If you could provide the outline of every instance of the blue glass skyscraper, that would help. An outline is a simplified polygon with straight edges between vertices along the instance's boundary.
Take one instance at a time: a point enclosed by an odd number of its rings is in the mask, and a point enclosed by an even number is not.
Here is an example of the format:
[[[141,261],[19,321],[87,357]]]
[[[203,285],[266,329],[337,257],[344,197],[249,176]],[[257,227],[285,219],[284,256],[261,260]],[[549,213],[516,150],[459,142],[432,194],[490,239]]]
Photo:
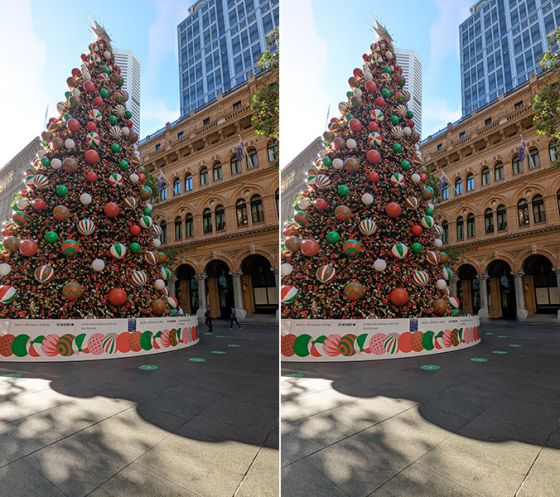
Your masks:
[[[495,100],[501,95],[526,82],[532,74],[541,72],[538,63],[543,52],[547,50],[547,35],[560,26],[560,0],[480,0],[471,7],[471,16],[460,25],[460,46],[462,98],[462,114],[465,116]]]
[[[245,81],[250,73],[257,73],[257,61],[266,47],[266,37],[279,25],[279,0],[199,0],[190,7],[188,17],[178,25],[178,37],[181,116],[185,116]]]

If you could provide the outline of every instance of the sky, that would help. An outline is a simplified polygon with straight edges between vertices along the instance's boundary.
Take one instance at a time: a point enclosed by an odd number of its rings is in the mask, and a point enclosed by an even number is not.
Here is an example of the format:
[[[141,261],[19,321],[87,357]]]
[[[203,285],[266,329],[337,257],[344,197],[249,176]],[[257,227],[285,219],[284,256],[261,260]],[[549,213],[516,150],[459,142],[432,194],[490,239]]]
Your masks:
[[[94,19],[104,26],[112,38],[113,47],[133,50],[141,63],[141,138],[179,117],[179,89],[176,30],[178,23],[186,17],[191,0],[97,0],[93,2],[62,0],[18,0],[3,3],[0,19],[0,141],[0,168],[44,129],[45,112],[48,104],[48,117],[57,116],[56,103],[64,99],[67,78],[72,68],[81,66],[80,57],[94,37],[89,27]]]
[[[355,67],[361,67],[361,55],[368,50],[377,35],[370,29],[376,19],[385,24],[392,36],[395,46],[416,51],[422,63],[423,77],[423,101],[422,134],[424,138],[459,118],[461,113],[460,70],[458,26],[469,16],[469,8],[476,0],[347,0],[343,2],[331,0],[281,0],[281,36],[280,43],[281,65],[280,129],[281,143],[281,166],[285,166],[315,138],[325,130],[327,115],[330,106],[330,117],[339,116],[338,103],[344,100],[348,87],[347,82]]]

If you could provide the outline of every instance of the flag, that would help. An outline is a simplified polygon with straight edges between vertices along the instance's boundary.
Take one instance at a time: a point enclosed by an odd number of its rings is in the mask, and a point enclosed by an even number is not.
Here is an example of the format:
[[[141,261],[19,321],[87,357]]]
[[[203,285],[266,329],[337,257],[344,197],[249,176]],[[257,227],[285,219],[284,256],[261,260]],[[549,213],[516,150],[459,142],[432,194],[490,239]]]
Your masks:
[[[160,174],[158,180],[158,189],[161,190],[161,189],[165,184],[165,177],[161,169],[160,170]]]
[[[521,162],[523,162],[525,158],[526,148],[526,144],[522,135],[520,135],[521,139],[520,146],[518,152],[518,157]]]
[[[241,136],[239,136],[239,144],[237,148],[236,153],[237,160],[241,162],[243,160],[244,154],[244,144],[241,138]]]
[[[439,188],[439,192],[440,194],[443,192],[444,188],[447,183],[447,180],[445,174],[442,174],[440,181]]]

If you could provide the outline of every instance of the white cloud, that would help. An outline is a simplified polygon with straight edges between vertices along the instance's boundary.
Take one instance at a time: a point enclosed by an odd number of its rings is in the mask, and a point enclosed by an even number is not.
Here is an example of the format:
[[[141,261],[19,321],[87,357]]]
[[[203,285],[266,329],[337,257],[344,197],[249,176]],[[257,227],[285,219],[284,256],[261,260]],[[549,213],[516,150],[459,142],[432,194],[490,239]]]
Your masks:
[[[142,136],[146,136],[154,132],[163,127],[166,123],[175,121],[179,116],[179,108],[170,108],[164,100],[160,98],[155,98],[144,103],[142,107]]]
[[[45,110],[50,98],[41,83],[41,77],[46,61],[46,49],[44,43],[33,30],[30,0],[22,0],[17,2],[5,2],[0,19],[0,87],[1,103],[0,112],[2,119],[0,123],[0,133],[2,144],[0,148],[0,167],[6,163],[43,130]],[[51,102],[49,109],[51,116],[53,110]]]
[[[449,122],[453,122],[457,120],[461,117],[460,101],[456,106],[451,106],[447,100],[438,97],[434,97],[423,104],[422,129],[426,131],[423,134],[426,138],[428,134],[432,134],[445,127]]]
[[[284,30],[280,37],[281,66],[280,71],[280,146],[281,166],[285,165],[307,146],[324,128],[328,105],[331,99],[326,89],[327,45],[317,32],[313,18],[312,0],[301,0],[297,2],[281,2],[281,23]],[[339,110],[331,108],[331,115],[335,115]]]

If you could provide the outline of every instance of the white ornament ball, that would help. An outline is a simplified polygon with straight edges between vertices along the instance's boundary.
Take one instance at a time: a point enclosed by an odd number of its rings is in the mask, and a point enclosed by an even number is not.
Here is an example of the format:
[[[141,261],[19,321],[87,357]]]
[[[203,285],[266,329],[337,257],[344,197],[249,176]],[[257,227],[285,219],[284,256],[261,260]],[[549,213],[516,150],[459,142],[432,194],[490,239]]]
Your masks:
[[[44,157],[46,153],[44,149],[39,149],[37,152],[37,156],[38,158],[42,158]]]
[[[56,170],[61,168],[62,164],[62,162],[61,160],[57,158],[53,158],[51,161],[51,167]]]
[[[2,263],[1,265],[0,263],[0,275],[3,276],[7,276],[11,271],[11,267],[10,265],[6,263]]]
[[[149,209],[153,209],[153,204],[149,202],[148,201],[145,205],[145,207]]]
[[[83,205],[87,205],[91,204],[92,200],[92,196],[88,193],[85,193],[81,194],[79,199],[81,204]]]
[[[319,149],[318,155],[322,158],[324,158],[325,157],[327,153],[325,149],[321,149],[320,151]]]
[[[447,282],[443,279],[438,279],[436,282],[436,288],[440,290],[445,290],[447,287]]]
[[[388,60],[392,60],[394,56],[393,52],[389,51],[388,50],[385,54],[385,56]]]
[[[343,161],[339,158],[335,158],[332,163],[334,168],[335,169],[339,170],[343,168]]]
[[[57,110],[60,112],[58,113],[64,114],[66,109],[65,104],[62,102],[58,102],[57,105]]]
[[[159,238],[155,238],[154,240],[153,238],[153,245],[156,247],[160,247],[161,245],[161,240]]]
[[[346,143],[347,148],[352,149],[357,148],[357,141],[351,138],[347,140]]]
[[[441,239],[437,238],[434,241],[436,248],[441,248],[443,245],[443,241]]]
[[[403,128],[403,132],[405,136],[411,136],[412,131],[410,127],[407,126]]]
[[[75,143],[74,140],[70,139],[66,139],[64,143],[66,149],[72,149],[75,147]]]
[[[124,136],[128,136],[130,132],[130,129],[126,126],[121,129],[122,133]]]
[[[106,60],[110,60],[111,58],[111,52],[109,51],[105,51],[103,55]]]
[[[29,205],[29,200],[26,198],[22,198],[18,200],[17,205],[20,210],[25,210]]]
[[[101,272],[103,271],[105,267],[105,263],[103,260],[99,259],[95,259],[92,263],[91,266],[93,270],[97,272]]]
[[[432,202],[428,202],[427,204],[427,208],[429,208],[433,210],[435,209],[435,207],[433,203]]]
[[[373,203],[374,199],[373,195],[369,193],[364,193],[361,198],[362,203],[365,205],[370,205]]]
[[[363,93],[361,89],[359,88],[355,88],[354,91],[354,95],[357,97],[361,97]]]
[[[374,269],[379,272],[381,272],[385,270],[387,266],[385,260],[381,259],[377,259],[374,263]]]
[[[72,91],[72,93],[74,97],[78,97],[78,99],[81,95],[81,93],[79,89],[78,88],[74,88]]]
[[[129,177],[130,181],[133,183],[137,183],[139,181],[139,177],[136,173],[132,173]]]
[[[154,283],[155,288],[159,290],[163,290],[165,288],[165,284],[164,280],[160,279],[156,279]]]
[[[341,113],[344,113],[346,111],[347,107],[347,106],[346,102],[341,102],[338,104],[338,108]]]
[[[282,276],[286,276],[290,275],[293,271],[293,266],[289,263],[283,263],[281,266],[281,274]]]
[[[305,210],[309,208],[311,204],[310,200],[309,199],[304,197],[300,200],[299,200],[298,204],[300,208],[300,209]]]
[[[364,78],[366,81],[371,80],[373,80],[373,76],[371,72],[367,71],[365,71],[364,74]]]
[[[421,180],[421,178],[419,174],[417,173],[415,173],[411,175],[411,179],[413,182],[414,183],[419,183]]]

